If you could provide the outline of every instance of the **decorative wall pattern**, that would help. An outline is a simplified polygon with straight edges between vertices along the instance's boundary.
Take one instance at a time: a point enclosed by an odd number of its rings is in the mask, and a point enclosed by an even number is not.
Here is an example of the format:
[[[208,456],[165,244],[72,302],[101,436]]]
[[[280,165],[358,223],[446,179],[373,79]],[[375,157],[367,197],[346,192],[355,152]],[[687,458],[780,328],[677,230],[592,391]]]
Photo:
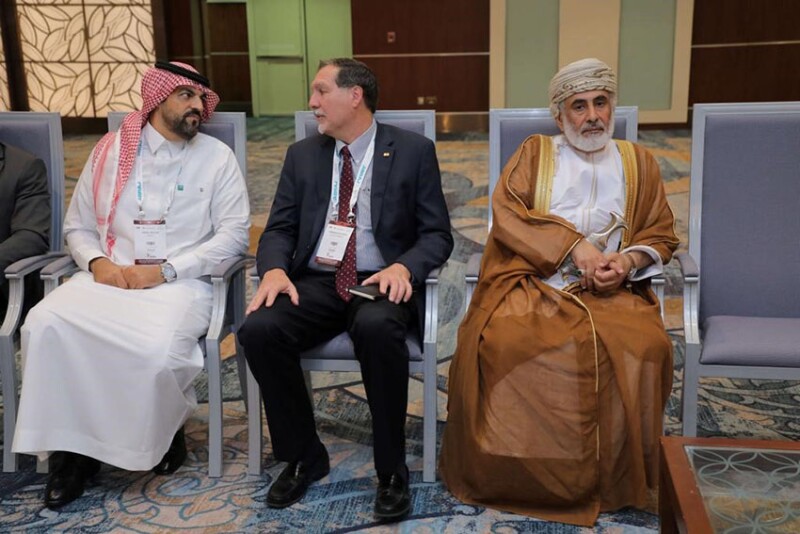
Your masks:
[[[7,68],[5,58],[5,53],[2,38],[2,32],[0,29],[0,111],[8,111],[10,108],[10,104],[7,75]]]
[[[18,19],[30,109],[34,111],[59,111],[63,116],[80,117],[105,117],[109,111],[135,109],[141,104],[140,85],[141,74],[155,61],[152,12],[150,0],[17,0]]]

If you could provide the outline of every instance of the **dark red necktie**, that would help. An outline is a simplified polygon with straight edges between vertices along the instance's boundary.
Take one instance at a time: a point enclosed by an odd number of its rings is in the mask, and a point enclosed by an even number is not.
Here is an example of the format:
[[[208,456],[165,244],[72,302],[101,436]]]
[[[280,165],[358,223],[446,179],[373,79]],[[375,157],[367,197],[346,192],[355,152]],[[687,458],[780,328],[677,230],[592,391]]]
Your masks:
[[[356,263],[356,234],[355,227],[347,244],[343,260],[336,270],[335,279],[335,285],[337,293],[345,302],[349,302],[352,296],[346,289],[357,284]],[[350,153],[348,147],[344,146],[340,151],[343,162],[340,179],[340,184],[338,210],[338,222],[348,222],[349,205],[354,183],[353,172]]]

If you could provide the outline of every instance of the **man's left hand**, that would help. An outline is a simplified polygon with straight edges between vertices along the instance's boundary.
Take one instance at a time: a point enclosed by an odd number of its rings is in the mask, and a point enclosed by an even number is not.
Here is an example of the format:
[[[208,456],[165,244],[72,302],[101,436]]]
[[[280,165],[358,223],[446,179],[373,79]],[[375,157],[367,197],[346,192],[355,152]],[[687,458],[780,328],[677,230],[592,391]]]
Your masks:
[[[399,263],[395,263],[365,279],[363,285],[379,284],[380,293],[388,293],[388,299],[395,304],[402,302],[408,302],[412,296],[413,291],[411,283],[411,273],[405,266]]]
[[[617,289],[627,278],[627,276],[633,266],[633,262],[632,257],[628,254],[622,254],[615,252],[607,255],[608,264],[605,268],[596,270],[594,274],[594,288],[597,293],[606,293]]]
[[[160,266],[156,265],[131,265],[123,268],[123,275],[128,285],[128,289],[147,289],[158,285],[164,282],[161,272]]]

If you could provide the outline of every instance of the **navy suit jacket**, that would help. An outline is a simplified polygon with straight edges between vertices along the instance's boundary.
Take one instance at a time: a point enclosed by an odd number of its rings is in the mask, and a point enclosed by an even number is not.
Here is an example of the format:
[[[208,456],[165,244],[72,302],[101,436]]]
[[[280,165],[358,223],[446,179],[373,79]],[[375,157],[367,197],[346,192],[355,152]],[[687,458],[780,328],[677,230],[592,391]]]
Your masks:
[[[17,260],[45,253],[49,250],[49,237],[51,218],[50,197],[46,169],[44,163],[31,154],[12,146],[0,143],[0,319],[4,318],[8,297],[8,288],[2,271]],[[35,300],[38,287],[35,276],[28,276],[26,280],[26,308]]]
[[[372,176],[371,205],[372,225],[376,243],[387,265],[400,262],[410,271],[414,285],[423,284],[429,272],[445,262],[453,248],[450,220],[441,185],[441,179],[434,143],[421,135],[392,126],[377,123]],[[260,239],[257,254],[259,277],[274,268],[284,269],[292,280],[304,273],[326,222],[331,193],[331,180],[335,139],[324,135],[315,135],[291,145],[288,150],[266,228]]]

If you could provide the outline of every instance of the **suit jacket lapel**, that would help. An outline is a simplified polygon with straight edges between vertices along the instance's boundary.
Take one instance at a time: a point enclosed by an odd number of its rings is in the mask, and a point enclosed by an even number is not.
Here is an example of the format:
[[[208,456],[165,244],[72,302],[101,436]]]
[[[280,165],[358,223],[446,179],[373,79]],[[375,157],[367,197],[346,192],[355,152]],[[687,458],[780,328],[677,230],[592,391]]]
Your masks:
[[[325,224],[329,206],[331,193],[331,180],[333,168],[333,154],[335,146],[335,140],[327,136],[320,136],[319,157],[315,157],[316,164],[315,175],[311,181],[316,188],[317,193],[316,200],[316,204],[312,211],[314,214],[314,223],[312,226],[315,235],[312,236],[311,242],[316,243],[319,239],[322,230]]]
[[[394,141],[390,134],[382,124],[378,123],[375,142],[372,176],[371,207],[371,212],[372,226],[373,230],[377,229],[381,213],[385,190],[387,186],[392,163],[394,156]]]

